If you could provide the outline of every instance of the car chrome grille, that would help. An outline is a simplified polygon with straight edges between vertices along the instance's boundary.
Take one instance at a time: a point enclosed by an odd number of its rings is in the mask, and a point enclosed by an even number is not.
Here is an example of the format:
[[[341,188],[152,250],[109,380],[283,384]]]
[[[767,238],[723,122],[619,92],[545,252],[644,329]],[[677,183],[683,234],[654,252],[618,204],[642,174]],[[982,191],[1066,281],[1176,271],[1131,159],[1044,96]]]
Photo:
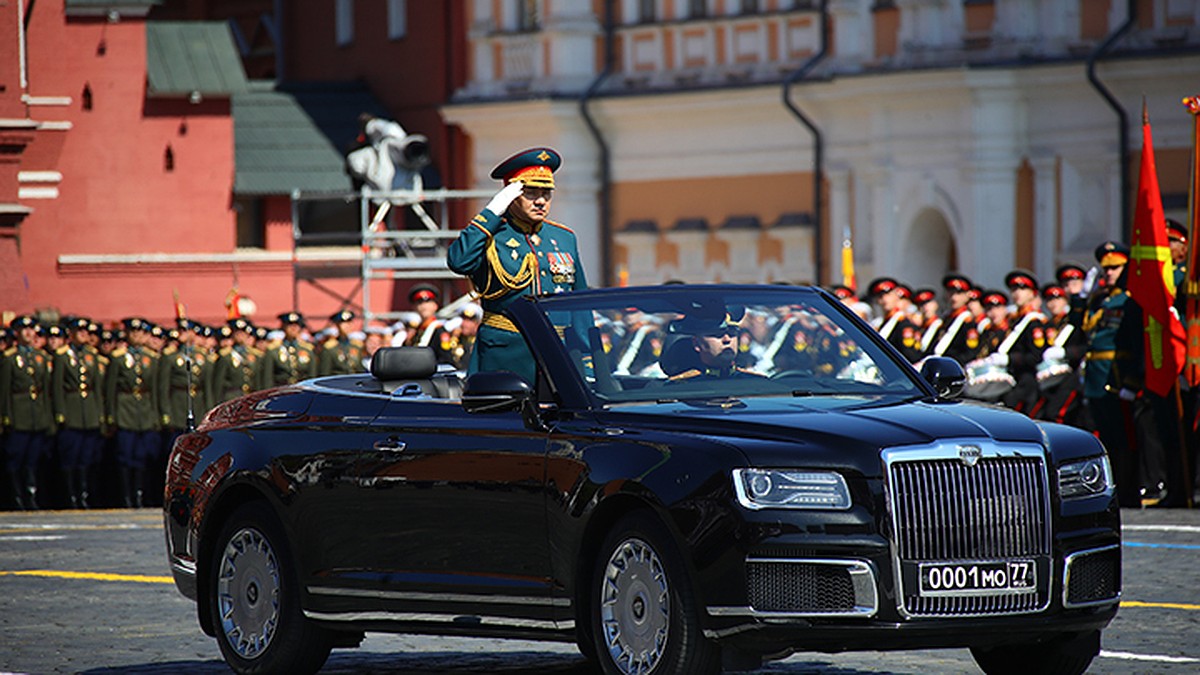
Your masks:
[[[1023,453],[1004,452],[990,445],[975,459],[960,458],[962,446],[942,445],[923,452],[890,452],[888,501],[891,514],[902,612],[912,616],[971,616],[1033,612],[1048,605],[1050,583],[1049,490],[1047,485],[1045,463],[1039,448]],[[1019,560],[1037,560],[1039,570],[1035,592],[922,596],[911,571],[906,578],[902,571],[922,562]]]

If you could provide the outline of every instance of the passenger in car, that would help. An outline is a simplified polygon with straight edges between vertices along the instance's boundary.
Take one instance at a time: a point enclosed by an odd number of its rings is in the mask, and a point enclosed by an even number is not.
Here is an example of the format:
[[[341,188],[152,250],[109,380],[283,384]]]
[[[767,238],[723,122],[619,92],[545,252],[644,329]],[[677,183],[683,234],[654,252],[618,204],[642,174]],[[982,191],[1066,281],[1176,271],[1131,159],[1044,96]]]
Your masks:
[[[662,360],[662,369],[669,376],[667,381],[680,381],[698,378],[762,377],[761,373],[736,365],[739,345],[740,323],[745,311],[730,312],[720,307],[720,314],[713,314],[708,311],[684,317],[672,323],[671,328],[672,332],[690,335],[692,339],[676,341],[667,351]]]

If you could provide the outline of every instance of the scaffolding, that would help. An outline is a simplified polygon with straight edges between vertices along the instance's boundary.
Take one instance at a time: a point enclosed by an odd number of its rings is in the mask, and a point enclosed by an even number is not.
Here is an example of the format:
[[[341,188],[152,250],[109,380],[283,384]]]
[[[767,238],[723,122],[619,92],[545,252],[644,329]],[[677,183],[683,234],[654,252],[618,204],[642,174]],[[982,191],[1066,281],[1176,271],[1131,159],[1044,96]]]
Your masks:
[[[402,318],[407,312],[392,311],[376,312],[372,309],[372,286],[375,281],[409,279],[450,279],[459,277],[447,267],[446,252],[460,231],[449,227],[451,204],[456,201],[485,199],[493,196],[493,191],[448,189],[376,191],[365,188],[358,192],[335,193],[294,191],[292,195],[293,263],[294,270],[293,305],[299,305],[299,285],[303,280],[349,305],[359,304],[365,325],[373,321],[392,322]],[[357,234],[346,230],[327,232],[306,232],[301,212],[304,202],[336,201],[347,205],[357,203],[359,227]],[[360,281],[355,290],[361,292],[361,303],[356,303],[323,285],[322,278],[359,276]],[[357,244],[357,254],[301,255],[301,245],[347,246]],[[451,310],[464,298],[442,309]]]

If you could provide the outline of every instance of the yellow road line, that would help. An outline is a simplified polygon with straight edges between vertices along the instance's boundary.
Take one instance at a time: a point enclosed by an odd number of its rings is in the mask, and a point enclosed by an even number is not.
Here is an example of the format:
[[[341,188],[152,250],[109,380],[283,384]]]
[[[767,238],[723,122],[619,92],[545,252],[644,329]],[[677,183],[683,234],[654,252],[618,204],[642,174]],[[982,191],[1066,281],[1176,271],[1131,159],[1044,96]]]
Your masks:
[[[18,571],[0,571],[0,576],[23,576],[104,581],[119,581],[145,583],[174,583],[174,579],[169,576],[159,576],[101,573],[79,572],[48,570],[22,570]]]
[[[1200,611],[1200,604],[1170,603],[1157,603],[1134,601],[1123,601],[1119,604],[1122,608],[1127,607],[1158,608],[1177,609],[1193,611]]]

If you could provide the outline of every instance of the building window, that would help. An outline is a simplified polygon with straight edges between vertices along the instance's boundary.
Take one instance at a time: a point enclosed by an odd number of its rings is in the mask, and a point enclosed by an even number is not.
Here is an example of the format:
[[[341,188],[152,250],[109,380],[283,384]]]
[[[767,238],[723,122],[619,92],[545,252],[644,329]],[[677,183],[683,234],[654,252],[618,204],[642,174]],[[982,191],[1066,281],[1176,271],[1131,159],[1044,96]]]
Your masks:
[[[687,19],[699,19],[707,17],[708,13],[707,8],[707,0],[688,0],[687,5]]]
[[[657,0],[638,0],[638,9],[637,22],[644,24],[657,22],[658,18],[657,5]]]
[[[406,0],[388,0],[387,6],[388,14],[388,37],[392,40],[398,40],[406,37],[407,27],[407,4]]]
[[[741,15],[757,14],[760,10],[760,4],[759,0],[740,0],[739,5],[739,11]]]
[[[336,44],[339,46],[346,46],[352,43],[354,39],[353,13],[353,0],[336,0],[335,5],[335,32]]]
[[[517,5],[518,14],[517,19],[518,30],[525,32],[531,32],[541,30],[541,20],[539,8],[539,0],[518,0]]]

